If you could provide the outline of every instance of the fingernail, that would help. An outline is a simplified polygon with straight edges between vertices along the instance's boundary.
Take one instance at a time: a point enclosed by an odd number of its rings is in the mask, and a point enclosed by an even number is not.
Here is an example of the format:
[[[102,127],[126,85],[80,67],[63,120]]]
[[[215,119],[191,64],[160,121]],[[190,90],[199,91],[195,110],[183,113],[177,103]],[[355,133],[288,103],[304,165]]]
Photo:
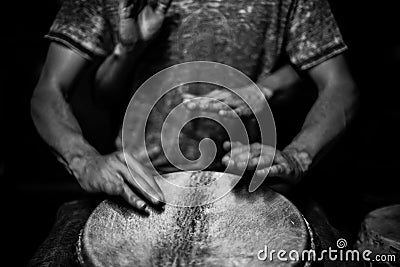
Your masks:
[[[208,108],[208,104],[204,104],[204,103],[200,105],[200,108],[203,109],[207,109]]]
[[[161,203],[162,203],[163,199],[161,195],[157,194],[156,196],[151,196],[151,201],[152,199],[153,204],[158,205]]]
[[[238,165],[239,168],[244,168],[246,165],[246,163],[244,162],[239,162]]]
[[[196,106],[196,104],[192,102],[189,102],[187,105],[188,108],[190,109],[194,109]]]
[[[165,202],[165,197],[163,195],[159,195],[159,200],[157,201],[159,205],[160,204],[162,203]]]
[[[140,209],[144,209],[146,207],[146,203],[144,201],[140,200],[138,202],[137,200],[137,205]]]

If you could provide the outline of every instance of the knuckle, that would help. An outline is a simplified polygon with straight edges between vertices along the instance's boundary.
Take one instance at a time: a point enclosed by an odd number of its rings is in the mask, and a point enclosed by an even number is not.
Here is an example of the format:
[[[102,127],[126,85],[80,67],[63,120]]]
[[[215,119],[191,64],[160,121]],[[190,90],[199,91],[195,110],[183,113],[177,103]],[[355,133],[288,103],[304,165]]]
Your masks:
[[[115,193],[115,194],[120,195],[124,192],[124,190],[123,183],[118,183],[120,182],[114,184],[114,189],[113,189]]]

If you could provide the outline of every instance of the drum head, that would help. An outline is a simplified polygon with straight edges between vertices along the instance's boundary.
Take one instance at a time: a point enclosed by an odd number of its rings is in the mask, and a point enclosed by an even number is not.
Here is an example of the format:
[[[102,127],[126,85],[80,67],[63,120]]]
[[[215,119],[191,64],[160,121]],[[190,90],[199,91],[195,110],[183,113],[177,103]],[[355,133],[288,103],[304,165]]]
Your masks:
[[[300,263],[296,261],[279,261],[274,253],[274,260],[270,262],[269,257],[264,261],[257,259],[260,250],[268,249],[267,255],[273,250],[277,251],[284,250],[288,253],[293,250],[297,251],[300,255],[303,250],[309,248],[309,236],[303,217],[294,205],[281,195],[264,187],[252,193],[248,192],[247,187],[236,187],[222,197],[211,203],[199,206],[186,207],[170,205],[165,205],[165,211],[159,213],[151,212],[147,218],[128,207],[108,200],[101,203],[93,212],[85,225],[81,239],[81,257],[86,265],[93,266],[265,266],[291,266]],[[189,191],[191,195],[175,195],[175,203],[183,202],[196,204],[201,199],[208,198],[217,191],[224,187],[230,187],[232,183],[240,178],[234,175],[211,172],[180,172],[165,175],[166,180],[172,183],[183,184],[191,183],[190,180],[205,181],[215,178],[218,190],[205,187],[197,193]],[[164,179],[158,181],[161,189],[169,189]],[[170,191],[166,197],[174,198]],[[262,252],[259,256],[266,257]]]

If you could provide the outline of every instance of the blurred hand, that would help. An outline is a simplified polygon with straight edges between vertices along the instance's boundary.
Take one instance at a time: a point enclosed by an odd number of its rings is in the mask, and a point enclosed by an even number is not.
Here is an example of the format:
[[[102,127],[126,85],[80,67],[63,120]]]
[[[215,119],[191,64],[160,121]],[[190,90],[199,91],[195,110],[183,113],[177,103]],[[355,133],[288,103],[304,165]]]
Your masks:
[[[224,148],[231,151],[223,157],[222,162],[231,169],[237,169],[241,170],[245,169],[250,170],[256,170],[255,174],[259,176],[266,176],[279,178],[277,183],[290,187],[298,184],[307,168],[302,165],[294,154],[290,151],[280,151],[270,146],[254,143],[250,145],[244,145],[239,142],[224,142]],[[248,164],[245,163],[248,159]]]
[[[144,5],[145,1],[137,0],[120,0],[119,5],[119,18],[120,16],[119,30],[120,42],[125,46],[131,47],[139,41],[148,41],[154,38],[160,30],[166,14],[172,0],[158,0],[155,6]]]
[[[122,152],[116,152],[105,156],[99,155],[93,155],[88,157],[76,164],[73,171],[81,187],[88,192],[103,192],[109,195],[120,196],[124,198],[129,204],[138,209],[144,211],[146,207],[145,201],[151,202],[155,205],[159,205],[165,201],[163,193],[157,184],[154,178],[147,169],[140,164],[136,159],[129,155]],[[133,177],[131,175],[127,167],[131,170]]]
[[[234,90],[238,95],[227,89],[217,89],[205,95],[200,98],[190,94],[182,94],[186,107],[191,110],[198,109],[205,111],[217,112],[220,115],[230,117],[236,116],[235,113],[239,116],[248,116],[254,113],[258,113],[263,109],[267,102],[264,95],[268,96],[267,89],[264,88],[262,94],[256,86],[253,85]],[[252,106],[253,110],[249,107]]]

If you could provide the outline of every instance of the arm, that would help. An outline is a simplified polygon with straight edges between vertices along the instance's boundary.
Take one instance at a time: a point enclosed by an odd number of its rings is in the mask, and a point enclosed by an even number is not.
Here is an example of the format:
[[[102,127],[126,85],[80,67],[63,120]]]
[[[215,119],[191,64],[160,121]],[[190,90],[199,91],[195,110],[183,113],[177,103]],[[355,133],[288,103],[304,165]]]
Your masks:
[[[136,43],[132,48],[128,48],[118,43],[112,53],[105,59],[96,72],[94,85],[95,87],[95,92],[94,96],[97,103],[101,103],[107,105],[115,103],[119,103],[125,94],[125,90],[131,81],[130,76],[132,76],[132,70],[134,69],[140,54],[144,51],[145,43]]]
[[[119,16],[121,20],[119,24],[119,42],[115,47],[113,53],[107,57],[98,69],[95,78],[95,92],[94,96],[103,103],[106,101],[107,104],[113,103],[117,103],[121,100],[126,87],[132,82],[132,74],[139,57],[151,41],[158,33],[161,27],[170,4],[171,0],[158,0],[155,7],[148,4],[138,13],[137,22],[134,17],[134,10],[140,10],[140,3],[131,4],[126,0],[121,0],[119,7]]]
[[[281,67],[274,72],[270,75],[266,77],[262,78],[257,81],[257,85],[262,89],[266,99],[271,99],[275,101],[279,101],[285,99],[288,95],[290,90],[294,88],[301,82],[301,78],[295,70],[291,65],[288,64]]]
[[[38,131],[42,137],[58,155],[59,160],[67,166],[72,172],[73,166],[69,166],[72,161],[76,158],[85,156],[98,152],[82,137],[82,132],[77,121],[72,112],[71,108],[67,102],[68,97],[72,90],[74,84],[83,70],[88,65],[88,61],[79,56],[71,50],[57,44],[53,43],[50,46],[44,68],[31,100],[31,111],[33,120]]]
[[[111,195],[120,195],[133,206],[141,210],[145,208],[144,202],[129,187],[135,187],[146,199],[156,204],[160,203],[155,198],[163,200],[162,193],[151,175],[132,157],[121,152],[117,152],[110,155],[102,156],[85,140],[79,125],[67,101],[74,85],[83,69],[90,63],[68,48],[52,43],[49,49],[45,65],[42,74],[31,99],[31,112],[34,123],[39,133],[56,153],[58,158],[77,179],[83,189],[90,192],[104,192]],[[135,176],[134,180],[126,167],[127,165]]]
[[[345,129],[354,116],[358,104],[357,89],[348,69],[347,65],[343,56],[339,55],[320,64],[309,70],[309,74],[316,84],[318,88],[318,97],[307,116],[300,132],[284,150],[293,154],[300,164],[302,169],[305,171],[313,164],[315,164],[317,160],[329,146]]]
[[[245,146],[239,143],[228,143],[224,144],[226,149],[231,149],[230,155],[229,153],[223,158],[223,162],[228,166],[230,165],[240,169],[245,168],[253,169],[260,168],[255,172],[259,176],[267,176],[276,177],[279,179],[269,179],[271,187],[280,192],[285,193],[293,185],[297,184],[305,173],[314,165],[327,149],[341,134],[354,116],[358,104],[357,91],[353,80],[350,74],[343,56],[337,56],[322,63],[309,70],[309,74],[315,82],[319,90],[318,97],[307,116],[301,130],[293,140],[283,151],[279,151],[272,147],[255,143],[250,146]],[[251,159],[246,167],[246,157]]]

